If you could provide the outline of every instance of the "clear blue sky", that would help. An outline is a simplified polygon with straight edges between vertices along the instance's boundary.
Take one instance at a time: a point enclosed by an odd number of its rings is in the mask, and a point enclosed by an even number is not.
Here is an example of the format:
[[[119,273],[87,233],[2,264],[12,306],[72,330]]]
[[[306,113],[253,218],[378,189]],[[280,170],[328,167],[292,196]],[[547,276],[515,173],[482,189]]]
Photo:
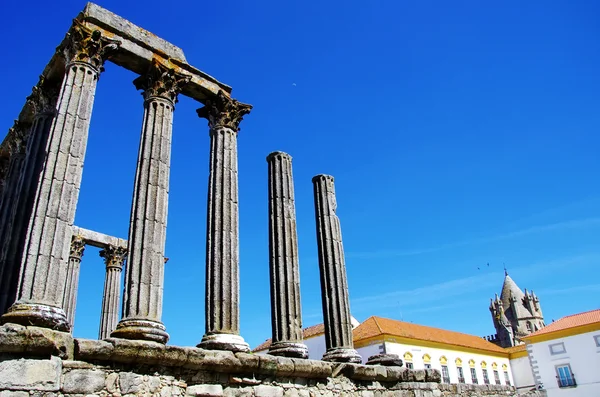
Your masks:
[[[374,314],[479,335],[494,333],[488,307],[490,298],[501,289],[504,262],[520,287],[536,290],[547,320],[600,307],[600,111],[600,7],[594,1],[509,1],[502,5],[471,1],[409,1],[282,2],[181,2],[169,5],[163,1],[130,2],[107,0],[99,4],[181,47],[190,63],[233,87],[233,96],[256,107],[242,122],[239,138],[241,333],[253,347],[270,336],[266,154],[279,149],[293,155],[299,235],[303,318],[305,327],[322,321],[311,177],[322,172],[335,175],[353,313],[360,321]],[[196,117],[197,103],[182,96],[175,112],[167,241],[163,321],[174,345],[196,345],[204,333],[205,222],[209,140],[207,122]],[[142,115],[142,98],[132,84],[135,75],[108,62],[98,85],[76,222],[79,226],[126,238]],[[0,66],[0,125],[7,131],[76,14],[85,7],[84,1],[8,1],[1,6],[0,36],[4,38]],[[95,248],[88,248],[83,259],[75,335],[96,338],[105,270]]]

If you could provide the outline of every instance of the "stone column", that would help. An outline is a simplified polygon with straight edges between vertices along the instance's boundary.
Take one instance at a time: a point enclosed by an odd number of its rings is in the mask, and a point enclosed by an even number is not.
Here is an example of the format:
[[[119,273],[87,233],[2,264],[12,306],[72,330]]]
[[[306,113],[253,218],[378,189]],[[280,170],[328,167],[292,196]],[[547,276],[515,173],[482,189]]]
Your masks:
[[[334,187],[334,177],[327,175],[317,175],[313,179],[319,262],[323,312],[325,328],[326,351],[323,357],[323,361],[361,363],[361,357],[353,347],[353,338],[347,281],[340,223],[336,213],[337,206]]]
[[[239,351],[249,351],[249,346],[239,334],[239,273],[238,202],[237,144],[238,127],[244,115],[248,114],[252,107],[232,99],[221,91],[215,97],[207,100],[205,107],[198,109],[198,115],[203,118],[207,118],[210,130],[210,151],[208,201],[207,212],[206,281],[205,302],[206,332],[198,346],[207,349]]]
[[[74,235],[71,240],[71,244],[64,295],[63,300],[63,306],[72,332],[73,329],[75,312],[76,307],[80,267],[81,260],[84,253],[86,242],[79,236]]]
[[[272,325],[272,343],[269,349],[269,354],[291,357],[308,358],[308,347],[303,343],[300,293],[298,249],[294,197],[294,188],[292,170],[292,159],[289,154],[281,152],[273,152],[267,156],[269,184],[269,243],[270,255],[269,259],[270,273]]]
[[[25,243],[25,251],[21,263],[17,300],[0,320],[3,324],[9,322],[46,327],[67,332],[70,328],[62,306],[73,225],[81,180],[90,119],[97,81],[104,61],[110,51],[118,48],[119,42],[102,37],[100,31],[92,31],[74,19],[74,24],[68,35],[67,45],[60,47],[66,59],[66,69],[57,105],[57,115],[53,120],[44,154],[44,162],[35,191],[35,205],[28,221]]]
[[[143,90],[144,104],[144,117],[136,173],[129,231],[127,262],[123,308],[123,316],[116,329],[111,335],[118,338],[148,340],[166,343],[169,337],[161,321],[163,296],[164,266],[171,146],[173,113],[178,94],[189,79],[154,61],[146,74],[134,80],[135,88]]]
[[[105,259],[106,271],[102,307],[102,311],[99,335],[99,339],[104,339],[109,337],[112,332],[116,329],[118,321],[118,308],[120,301],[120,289],[122,268],[126,257],[127,252],[126,248],[112,246],[108,246],[100,252],[100,256]]]
[[[16,299],[22,260],[24,256],[24,246],[27,235],[29,222],[35,201],[36,191],[39,185],[41,171],[44,165],[46,145],[48,141],[50,130],[56,111],[55,107],[60,85],[48,83],[42,76],[37,86],[33,87],[32,93],[27,99],[25,108],[29,109],[35,116],[27,138],[26,153],[22,172],[18,182],[15,203],[7,220],[4,224],[3,236],[0,249],[0,268],[3,273],[0,277],[0,314],[5,313]]]
[[[12,236],[11,230],[15,219],[19,196],[19,181],[23,172],[23,166],[25,158],[27,137],[31,126],[15,121],[14,126],[10,130],[8,136],[12,136],[15,138],[8,144],[8,149],[10,153],[10,157],[8,161],[8,167],[0,199],[0,314],[4,313],[14,301],[14,293],[17,281],[18,269],[14,269],[13,266],[8,266],[1,254],[1,248],[7,246]]]

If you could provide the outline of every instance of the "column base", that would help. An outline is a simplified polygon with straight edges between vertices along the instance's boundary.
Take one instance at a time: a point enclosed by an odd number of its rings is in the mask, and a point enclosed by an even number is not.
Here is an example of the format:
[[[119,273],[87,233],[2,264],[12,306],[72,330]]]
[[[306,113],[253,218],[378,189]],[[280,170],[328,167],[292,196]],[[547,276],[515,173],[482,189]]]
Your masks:
[[[301,358],[305,359],[308,358],[308,349],[306,345],[302,343],[290,342],[278,342],[271,345],[269,349],[268,354],[279,356],[294,358]]]
[[[70,325],[62,308],[43,304],[15,302],[0,319],[0,324],[13,323],[19,324],[25,326],[36,326],[64,332],[70,332]]]
[[[232,334],[207,334],[203,336],[203,337],[201,342],[197,345],[197,347],[209,350],[223,350],[235,352],[250,352],[250,348],[249,346],[240,335]]]
[[[335,362],[354,363],[359,364],[362,362],[362,358],[355,349],[349,348],[331,348],[327,350],[322,359],[324,361]]]
[[[112,332],[110,336],[113,338],[118,338],[136,340],[144,340],[157,342],[162,344],[166,344],[169,338],[169,334],[165,332],[166,328],[162,323],[155,321],[143,319],[123,319],[118,324],[116,330]]]

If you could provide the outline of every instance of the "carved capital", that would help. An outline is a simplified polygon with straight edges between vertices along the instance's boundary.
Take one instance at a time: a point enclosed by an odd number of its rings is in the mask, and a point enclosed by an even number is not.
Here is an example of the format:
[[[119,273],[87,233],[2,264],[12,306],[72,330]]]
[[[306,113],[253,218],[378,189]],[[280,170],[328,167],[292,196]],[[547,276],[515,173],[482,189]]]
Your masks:
[[[221,89],[216,96],[207,100],[205,106],[197,110],[197,113],[199,117],[208,119],[210,129],[215,129],[221,127],[230,128],[236,132],[239,131],[239,125],[245,115],[251,113],[252,105],[242,103],[229,97]]]
[[[72,237],[70,249],[70,258],[72,259],[76,259],[81,260],[82,257],[84,253],[86,243],[84,239],[80,236],[76,235],[73,235]]]
[[[126,258],[127,252],[126,248],[109,245],[102,250],[99,253],[102,258],[104,258],[105,264],[107,269],[112,268],[116,268],[121,269],[123,265]]]
[[[120,40],[115,40],[103,37],[99,30],[92,30],[82,24],[79,20],[75,19],[73,24],[67,35],[66,46],[58,48],[63,52],[66,59],[67,65],[74,62],[83,62],[88,64],[95,68],[100,72],[104,70],[103,65],[113,51],[118,49],[121,44]]]
[[[177,103],[177,96],[181,91],[182,87],[190,81],[191,77],[176,73],[174,69],[169,68],[154,59],[146,74],[138,77],[133,82],[136,88],[143,91],[144,101],[153,97],[157,97],[169,100],[174,104]]]

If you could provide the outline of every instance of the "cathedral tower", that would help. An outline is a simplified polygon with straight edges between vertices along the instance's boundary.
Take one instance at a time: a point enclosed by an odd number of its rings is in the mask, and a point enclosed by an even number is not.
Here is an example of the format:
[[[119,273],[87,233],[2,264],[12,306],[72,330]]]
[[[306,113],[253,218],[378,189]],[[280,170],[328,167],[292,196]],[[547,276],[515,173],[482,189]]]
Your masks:
[[[497,334],[498,343],[503,347],[508,347],[517,345],[522,343],[521,338],[544,327],[545,325],[539,300],[533,291],[522,291],[505,270],[505,277],[500,297],[497,295],[491,300],[490,309]]]

